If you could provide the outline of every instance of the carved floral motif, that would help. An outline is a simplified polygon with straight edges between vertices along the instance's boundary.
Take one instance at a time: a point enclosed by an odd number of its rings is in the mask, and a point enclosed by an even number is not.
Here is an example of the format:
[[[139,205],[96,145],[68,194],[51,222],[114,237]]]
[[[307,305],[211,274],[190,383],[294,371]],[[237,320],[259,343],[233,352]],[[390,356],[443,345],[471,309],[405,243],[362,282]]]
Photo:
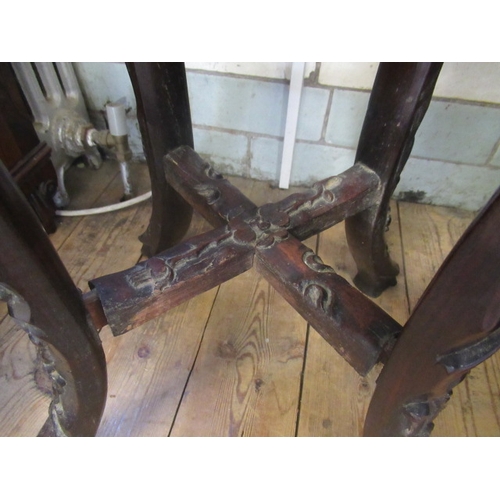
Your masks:
[[[201,184],[194,187],[195,191],[201,196],[206,199],[207,203],[211,205],[217,202],[220,198],[221,194],[219,189],[213,186],[206,184]]]
[[[476,342],[468,344],[459,348],[451,350],[441,355],[437,356],[436,361],[444,366],[448,373],[452,373],[458,371],[469,370],[494,354],[500,347],[500,329],[496,329],[484,338]]]
[[[343,176],[335,176],[314,184],[311,189],[303,193],[291,196],[279,203],[280,209],[284,212],[291,218],[295,217],[304,212],[309,212],[314,211],[325,205],[329,205],[335,201],[336,196],[333,190],[339,186],[343,180]]]
[[[36,347],[38,356],[41,360],[43,369],[52,382],[52,400],[49,409],[49,414],[57,436],[66,436],[68,435],[64,428],[63,422],[65,418],[64,408],[62,404],[61,397],[64,391],[66,385],[66,381],[57,370],[55,364],[49,345],[46,341],[46,335],[42,330],[34,325],[29,323],[31,316],[31,310],[24,298],[13,289],[4,283],[0,283],[0,300],[7,303],[9,314],[19,326],[27,333],[30,340]]]
[[[179,245],[176,252],[167,251],[138,264],[126,273],[125,278],[131,287],[141,294],[150,295],[155,292],[160,292],[178,282],[182,271],[195,266],[198,272],[214,267],[223,249],[235,245],[252,245],[257,235],[246,225],[230,225],[216,238],[201,244],[196,244],[192,242],[186,242]]]
[[[326,314],[331,315],[333,310],[335,297],[331,289],[328,288],[322,284],[307,280],[309,281],[303,281],[300,285],[301,292],[308,302],[316,309],[322,310]]]
[[[314,252],[312,250],[308,250],[303,254],[302,259],[305,265],[313,271],[320,273],[334,273],[335,271],[329,266],[323,263],[322,259]]]
[[[433,421],[440,412],[442,411],[452,395],[451,390],[441,397],[427,398],[423,397],[422,399],[410,402],[405,405],[403,410],[403,414],[405,418],[405,422],[404,435],[416,437],[428,437],[432,431],[434,426]]]
[[[205,163],[203,166],[205,175],[209,178],[215,180],[223,179],[223,175],[216,171],[209,163]]]

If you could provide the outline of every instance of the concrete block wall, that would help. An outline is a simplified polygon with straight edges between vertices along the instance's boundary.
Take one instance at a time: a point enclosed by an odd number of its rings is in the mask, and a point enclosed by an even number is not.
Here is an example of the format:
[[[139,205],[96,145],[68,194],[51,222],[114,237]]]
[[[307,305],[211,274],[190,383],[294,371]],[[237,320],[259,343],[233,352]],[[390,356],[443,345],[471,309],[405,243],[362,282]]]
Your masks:
[[[418,132],[413,150],[396,192],[397,198],[475,210],[483,206],[500,183],[500,63],[445,63],[428,112]],[[186,63],[196,149],[222,172],[264,180],[277,184],[281,162],[291,63]],[[378,63],[307,63],[301,103],[291,179],[293,185],[307,185],[323,178],[343,172],[353,164],[355,150]],[[136,118],[135,101],[124,63],[74,63],[84,91],[90,113],[98,126],[103,126],[103,112],[106,102],[124,98],[128,108],[129,126],[133,150],[139,157],[143,152]]]

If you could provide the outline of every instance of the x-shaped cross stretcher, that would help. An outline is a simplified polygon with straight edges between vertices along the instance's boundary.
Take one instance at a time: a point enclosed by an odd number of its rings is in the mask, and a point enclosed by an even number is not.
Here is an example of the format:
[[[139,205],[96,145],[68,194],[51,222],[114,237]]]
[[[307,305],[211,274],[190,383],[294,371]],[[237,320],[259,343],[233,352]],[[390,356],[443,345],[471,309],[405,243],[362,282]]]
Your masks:
[[[379,361],[384,361],[402,327],[390,316],[321,261],[314,251],[305,246],[302,241],[377,203],[381,189],[379,176],[363,164],[357,164],[342,174],[319,182],[303,193],[292,195],[279,202],[258,207],[188,147],[180,147],[165,157],[165,172],[168,181],[215,229],[186,241],[127,270],[91,280],[91,313],[95,323],[102,325],[108,323],[114,335],[122,334],[191,298],[220,284],[250,269],[253,265],[292,306],[363,376]]]

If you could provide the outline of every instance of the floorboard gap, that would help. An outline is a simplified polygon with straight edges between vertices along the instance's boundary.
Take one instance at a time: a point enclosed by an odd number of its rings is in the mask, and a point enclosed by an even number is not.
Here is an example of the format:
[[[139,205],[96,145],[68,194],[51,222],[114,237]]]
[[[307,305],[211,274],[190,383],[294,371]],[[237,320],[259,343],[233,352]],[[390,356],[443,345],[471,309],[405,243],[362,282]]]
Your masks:
[[[168,433],[168,437],[170,437],[176,422],[177,416],[180,410],[184,396],[186,390],[192,375],[195,366],[201,349],[202,344],[204,340],[206,330],[208,325],[219,294],[220,288],[220,284],[217,288],[216,296],[214,298],[211,309],[207,317],[196,353],[188,375],[181,393],[177,407]]]

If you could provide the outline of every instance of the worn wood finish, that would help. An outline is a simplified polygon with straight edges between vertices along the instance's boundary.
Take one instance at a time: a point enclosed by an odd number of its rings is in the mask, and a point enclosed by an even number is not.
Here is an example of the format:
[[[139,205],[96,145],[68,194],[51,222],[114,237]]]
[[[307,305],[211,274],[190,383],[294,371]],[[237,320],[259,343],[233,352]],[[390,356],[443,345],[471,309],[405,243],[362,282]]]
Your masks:
[[[165,159],[165,175],[170,184],[206,219],[214,226],[225,224],[236,217],[251,224],[256,215],[272,220],[286,219],[286,228],[297,238],[304,240],[373,205],[379,198],[381,191],[380,179],[378,175],[363,165],[357,164],[342,174],[317,182],[309,189],[296,193],[269,205],[265,204],[259,208],[230,183],[211,166],[200,158],[191,148],[181,147],[171,152]]]
[[[471,369],[489,357],[500,348],[500,235],[500,189],[456,245],[421,298],[380,376],[366,419],[365,435],[428,435],[433,427],[433,420],[446,404],[453,388],[461,381]]]
[[[317,328],[360,373],[364,374],[385,357],[393,339],[402,330],[399,324],[331,270],[322,265],[319,258],[292,236],[297,223],[297,233],[305,235],[335,223],[342,214],[354,212],[373,199],[370,195],[379,191],[378,177],[361,165],[339,178],[331,178],[319,183],[311,190],[302,195],[295,194],[278,204],[265,204],[259,209],[211,168],[193,150],[182,146],[166,158],[165,169],[168,177],[208,220],[218,225],[224,217],[229,219],[229,224],[188,241],[116,275],[97,278],[90,283],[97,293],[112,331],[118,335],[250,268],[253,263],[254,251],[258,256],[258,268],[300,313]],[[228,194],[234,203],[235,211],[230,210],[231,203],[221,200],[221,190]],[[364,202],[357,203],[361,195],[366,195]],[[314,223],[316,217],[321,223]]]
[[[411,310],[414,310],[418,301],[453,247],[473,220],[476,214],[456,209],[403,202],[398,202],[401,221],[401,236],[404,249],[405,276],[408,298]],[[453,390],[453,396],[435,421],[435,426],[432,432],[432,436],[480,436],[497,435],[500,416],[498,405],[498,384],[495,374],[500,356],[499,352],[484,363],[474,368],[464,381]]]
[[[113,272],[134,264],[139,258],[141,245],[136,238],[147,226],[150,210],[150,205],[146,202],[136,208],[132,207],[122,211],[88,217],[65,217],[59,219],[57,232],[50,235],[50,240],[77,286],[82,290],[86,289],[88,279],[98,273]],[[0,324],[0,420],[2,424],[0,436],[33,436],[37,434],[46,420],[52,392],[51,383],[43,369],[41,360],[36,348],[24,331],[16,327],[14,320],[7,313],[7,304],[0,301],[0,311],[8,316]],[[113,161],[105,161],[99,170],[72,168],[66,173],[67,186],[72,195],[69,209],[84,209],[116,203],[123,194],[123,187],[117,163]],[[130,174],[134,185],[142,192],[148,189],[147,166],[131,163]],[[135,216],[136,212],[144,213],[142,217]],[[121,230],[121,236],[116,233]]]
[[[377,362],[385,360],[395,338],[401,331],[402,327],[375,304],[361,294],[329,266],[325,265],[314,251],[290,236],[280,244],[257,250],[257,269],[330,345],[336,349],[361,375],[365,375],[374,367]]]
[[[167,182],[163,170],[163,157],[171,150],[182,145],[193,146],[193,140],[187,83],[184,63],[127,63],[127,67],[132,83],[137,103],[137,114],[143,142],[144,151],[150,172],[153,205],[150,223],[145,233],[140,237],[144,245],[141,253],[150,257],[178,243],[185,234],[191,221],[192,209]]]
[[[473,220],[476,214],[466,211],[444,207],[436,207],[419,204],[398,202],[401,219],[401,236],[404,249],[405,277],[408,297],[412,311],[437,272],[440,266],[458,240]],[[499,436],[500,418],[498,372],[500,355],[498,351],[495,355],[471,370],[470,374],[453,391],[453,396],[434,422],[435,426],[431,436]],[[381,297],[387,296],[385,292]]]
[[[200,347],[173,425],[170,436],[294,436],[300,403],[302,369],[306,346],[305,338],[307,323],[254,268],[220,286],[201,341]],[[265,183],[232,177],[231,183],[240,189],[258,205],[278,201],[283,195],[281,190],[269,188]],[[306,244],[315,248],[317,237],[307,240]],[[352,372],[352,368],[341,359],[342,366]],[[292,187],[291,192],[300,190]]]
[[[378,70],[371,95],[357,150],[356,161],[362,162],[376,172],[380,177],[383,188],[379,202],[368,209],[346,220],[346,232],[350,248],[358,267],[358,273],[353,282],[365,293],[373,297],[377,296],[389,286],[394,286],[399,269],[390,257],[384,237],[385,230],[390,221],[388,217],[389,200],[399,180],[400,174],[411,152],[415,135],[429,105],[442,63],[381,63]]]
[[[35,215],[5,169],[0,168],[0,264],[0,279],[2,300],[8,302],[10,312],[19,325],[25,330],[36,345],[45,371],[52,381],[52,401],[47,422],[39,433],[42,435],[92,435],[96,432],[104,406],[106,393],[106,370],[104,356],[100,342],[94,329],[87,321],[86,311],[78,291]]]
[[[164,174],[168,182],[201,215],[215,227],[226,224],[234,218],[244,216],[253,216],[257,210],[257,206],[212,167],[209,163],[202,160],[191,148],[180,147],[170,153],[164,160]]]
[[[244,227],[240,230],[224,226],[191,239],[136,265],[131,269],[89,281],[90,285],[96,291],[108,323],[115,335],[120,335],[186,301],[251,268],[253,263],[252,236]]]
[[[115,334],[125,331],[250,268],[255,258],[257,271],[265,278],[364,376],[378,361],[390,360],[381,375],[366,421],[365,435],[423,435],[429,432],[432,422],[449,397],[449,391],[472,368],[500,348],[499,282],[498,239],[487,238],[500,222],[500,193],[457,247],[421,301],[393,352],[392,348],[401,328],[398,323],[322,262],[316,254],[298,240],[320,232],[347,217],[346,234],[359,270],[354,282],[372,296],[394,282],[397,266],[391,261],[381,231],[386,228],[388,200],[411,149],[414,135],[428,105],[440,64],[414,64],[382,65],[377,77],[359,147],[356,165],[342,176],[324,180],[305,193],[293,195],[279,203],[268,203],[258,207],[235,189],[185,145],[167,157],[164,193],[176,187],[190,204],[201,211],[217,228],[146,260],[128,270],[92,280],[95,291],[86,295],[85,302],[100,328],[108,320]],[[54,253],[42,248],[41,254],[56,271],[53,280],[31,251],[33,241],[21,230],[17,236],[9,225],[19,217],[11,207],[0,216],[10,238],[5,255],[12,257],[11,244],[20,248],[22,263],[26,262],[41,290],[53,290],[44,297],[70,316],[61,315],[67,327],[78,315],[84,326],[73,339],[56,332],[52,320],[49,336],[39,326],[49,314],[48,302],[38,301],[32,312],[26,299],[33,299],[28,287],[14,290],[10,283],[20,283],[20,271],[7,269],[6,260],[2,263],[0,292],[15,319],[38,345],[41,362],[52,381],[51,416],[40,435],[85,435],[95,433],[105,393],[105,370],[102,350],[95,332],[86,322],[84,303]],[[277,435],[290,435],[300,403],[300,379],[295,361],[291,372],[290,397],[285,400],[272,396],[262,413],[258,412],[260,395],[267,384],[267,329],[254,329],[254,316],[227,342],[215,342],[216,350],[200,349],[201,358],[229,360],[236,369],[231,385],[222,376],[221,388],[234,394],[239,404],[228,410],[230,435],[252,435],[257,427],[263,435],[272,435],[265,427],[254,426],[254,418],[286,416],[287,427]],[[162,118],[168,115],[177,119],[176,145],[184,144],[190,126],[184,68],[174,65],[128,65],[143,115],[143,135],[157,159],[170,150],[164,143]],[[198,399],[190,389],[214,386],[216,382],[196,376],[196,358],[186,381],[182,407],[175,415],[182,415]],[[159,246],[172,244],[184,235],[191,213],[184,210],[180,216],[177,235],[162,243],[159,228],[160,215],[153,216],[147,234]],[[450,300],[449,290],[458,271],[470,264],[466,280],[479,276],[477,288],[463,282],[452,291],[467,297],[463,302]],[[151,90],[179,92],[179,99],[167,102],[165,115],[152,106]],[[307,338],[297,337],[294,349],[275,350],[281,360],[300,359],[307,347]],[[165,214],[180,204],[178,194],[158,202],[158,192],[152,202]],[[142,344],[137,352],[140,359],[149,358],[150,349]],[[449,324],[442,318],[447,306],[455,316]],[[84,383],[90,384],[90,402],[83,399]],[[83,382],[81,359],[92,380]],[[157,160],[151,175],[161,177]],[[174,436],[181,429],[172,415]],[[464,318],[467,305],[472,305],[473,313]],[[489,262],[496,273],[480,263]],[[260,277],[254,290],[262,290]],[[360,385],[368,392],[371,383]],[[182,362],[192,360],[193,351]],[[56,295],[62,290],[65,300]],[[82,419],[82,411],[91,417]]]
[[[125,335],[113,337],[108,326],[101,333],[108,369],[108,399],[98,431],[98,436],[231,435],[271,436],[292,435],[305,436],[358,436],[362,433],[365,416],[379,372],[377,365],[366,378],[360,376],[313,329],[305,341],[306,323],[254,269],[179,306]],[[399,202],[391,206],[393,220],[387,238],[391,254],[401,268],[401,279],[374,301],[403,325],[408,317],[406,293],[413,305],[473,215],[452,209]],[[57,232],[50,236],[77,285],[85,290],[86,276],[126,269],[140,258],[141,245],[136,238],[147,226],[151,203],[146,203],[118,212],[83,218],[65,218]],[[42,391],[34,346],[9,316],[0,325],[0,436],[34,436],[45,420],[50,399]],[[452,398],[436,420],[432,436],[500,436],[498,392],[500,380],[499,352],[474,369],[454,390]],[[81,208],[110,203],[121,196],[121,182],[118,176],[97,201],[95,189],[109,184],[107,172],[75,169],[68,172],[68,182],[75,182],[73,201]],[[318,252],[324,262],[350,282],[356,266],[345,242],[344,227],[343,222],[320,234]],[[231,177],[231,182],[258,205],[278,201],[283,195],[283,191],[271,188],[264,182]],[[239,356],[219,358],[217,346],[229,343],[237,347]],[[194,224],[189,232],[200,235],[211,227],[203,220],[204,226]],[[309,248],[316,249],[315,239],[304,242]],[[243,378],[238,386],[238,374],[250,377],[255,372],[255,379]],[[231,415],[240,418],[230,429]],[[147,177],[147,167],[138,170]],[[404,249],[404,261],[401,255],[400,244]]]
[[[186,386],[194,366],[218,292],[218,286],[209,291],[201,294],[137,328],[128,335],[113,336],[108,326],[104,328],[101,334],[107,362],[109,386],[108,391],[108,398],[97,436],[169,436]],[[202,233],[210,229],[208,223],[195,214],[190,232]],[[137,259],[140,254],[140,246],[128,252]],[[138,235],[138,227],[134,232]]]
[[[31,341],[25,331],[20,328],[13,318],[8,315],[0,323],[0,436],[14,437],[19,436],[36,436],[47,420],[48,410],[52,400],[52,382],[43,368],[42,360],[35,345]],[[0,304],[7,304],[0,301]]]
[[[336,436],[353,437],[362,435],[366,414],[382,365],[378,365],[364,377],[345,365],[340,355],[315,331],[311,329],[308,336],[306,357],[304,365],[303,384],[297,435],[303,437],[313,437],[317,436],[328,437]],[[326,264],[335,269],[338,274],[351,283],[357,269],[346,241],[344,223],[340,223],[319,235],[318,253]],[[373,301],[401,324],[407,321],[409,312],[406,297],[405,272],[396,286],[389,289]],[[402,249],[397,202],[391,201],[393,222],[387,234],[387,241],[391,254],[398,264],[405,270]],[[406,221],[411,228],[413,220]],[[407,247],[412,248],[410,241]]]

